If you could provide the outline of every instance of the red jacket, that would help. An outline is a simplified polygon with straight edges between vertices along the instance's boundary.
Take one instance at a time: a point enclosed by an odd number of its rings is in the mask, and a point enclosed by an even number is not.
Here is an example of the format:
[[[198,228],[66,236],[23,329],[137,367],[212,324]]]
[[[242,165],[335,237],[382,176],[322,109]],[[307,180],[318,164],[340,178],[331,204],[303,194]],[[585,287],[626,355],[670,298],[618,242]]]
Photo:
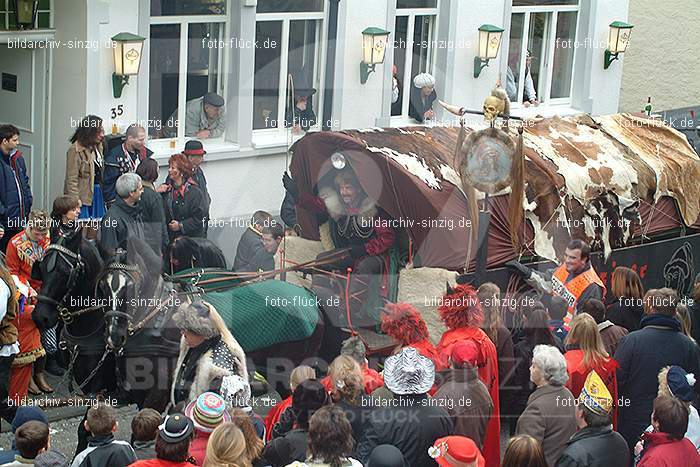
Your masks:
[[[645,444],[641,459],[636,467],[696,467],[700,466],[700,456],[691,441],[686,438],[679,440],[672,439],[667,433],[653,432],[642,434],[642,439]]]
[[[203,466],[206,455],[206,450],[209,438],[211,434],[195,429],[195,436],[190,445],[189,453],[196,461],[196,466]]]
[[[446,331],[442,336],[437,348],[441,369],[447,368],[452,349],[455,343],[466,340],[473,340],[482,352],[478,372],[479,377],[488,390],[494,405],[493,412],[485,434],[483,452],[487,467],[500,467],[500,415],[498,369],[498,360],[496,347],[484,331],[476,327],[470,327]]]
[[[141,460],[131,464],[129,467],[192,467],[193,464],[186,462],[175,462],[158,459],[149,459],[147,460]]]
[[[271,408],[271,409],[266,416],[264,421],[266,430],[266,437],[265,441],[267,442],[272,439],[274,425],[279,421],[280,417],[284,411],[292,405],[292,396],[289,396]]]
[[[591,370],[595,370],[602,379],[613,398],[614,403],[613,420],[613,428],[617,430],[618,393],[617,378],[616,373],[619,366],[615,360],[611,358],[603,364],[593,368],[585,367],[582,365],[584,354],[583,350],[579,349],[574,349],[566,352],[564,356],[566,360],[569,377],[566,386],[571,392],[575,398],[579,397],[581,393],[587,377]]]
[[[36,249],[25,230],[14,235],[7,246],[6,259],[7,268],[12,275],[16,275],[24,283],[28,282],[34,290],[38,292],[41,286],[41,281],[35,280],[31,278],[31,273],[33,265],[36,261],[42,259],[46,250],[49,247],[50,239],[48,231],[44,239],[36,243]]]

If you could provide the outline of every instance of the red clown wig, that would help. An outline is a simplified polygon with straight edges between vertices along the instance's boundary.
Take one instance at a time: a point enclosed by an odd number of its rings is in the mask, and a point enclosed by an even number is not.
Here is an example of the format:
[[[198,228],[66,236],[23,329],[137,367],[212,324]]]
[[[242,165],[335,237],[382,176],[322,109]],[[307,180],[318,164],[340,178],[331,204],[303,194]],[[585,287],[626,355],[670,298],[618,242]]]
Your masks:
[[[427,325],[415,307],[407,303],[389,303],[385,305],[385,313],[382,318],[381,330],[386,334],[401,342],[402,346],[407,346],[428,339],[429,335]]]
[[[475,289],[469,285],[456,285],[453,289],[448,285],[447,290],[438,309],[440,315],[447,328],[451,330],[468,327],[480,327],[483,321],[483,312]]]

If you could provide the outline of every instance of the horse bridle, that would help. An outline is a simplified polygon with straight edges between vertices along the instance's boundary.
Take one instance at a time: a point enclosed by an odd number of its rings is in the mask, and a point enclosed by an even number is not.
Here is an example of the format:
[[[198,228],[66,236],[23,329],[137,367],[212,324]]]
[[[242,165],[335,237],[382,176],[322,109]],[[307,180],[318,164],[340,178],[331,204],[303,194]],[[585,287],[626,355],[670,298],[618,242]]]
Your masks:
[[[51,306],[55,306],[59,316],[62,321],[67,324],[71,323],[75,318],[83,314],[103,308],[97,305],[84,308],[71,312],[65,304],[66,301],[71,294],[79,278],[85,270],[85,264],[79,252],[74,252],[67,248],[59,244],[51,244],[47,247],[43,261],[48,256],[49,252],[54,251],[58,254],[61,259],[67,263],[70,268],[66,292],[60,301],[42,294],[38,294],[37,301],[40,303],[44,303]]]

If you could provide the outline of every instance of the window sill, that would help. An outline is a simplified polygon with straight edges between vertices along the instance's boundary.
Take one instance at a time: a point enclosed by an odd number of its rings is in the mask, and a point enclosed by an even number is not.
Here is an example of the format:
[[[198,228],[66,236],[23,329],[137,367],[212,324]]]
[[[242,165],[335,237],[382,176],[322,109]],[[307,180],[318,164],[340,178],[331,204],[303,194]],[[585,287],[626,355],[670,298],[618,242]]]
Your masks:
[[[206,160],[216,160],[220,158],[225,158],[224,154],[240,151],[240,145],[230,142],[225,141],[224,138],[209,139],[201,140],[206,153]],[[168,158],[172,155],[181,152],[181,148],[184,149],[184,144],[180,145],[176,143],[175,147],[171,147],[171,140],[158,139],[150,141],[146,146],[152,150],[154,159],[161,163],[166,163]]]
[[[411,117],[405,116],[392,116],[390,119],[390,124],[391,128],[395,128],[413,126],[422,126],[423,124],[417,121]]]
[[[545,117],[546,118],[556,116],[562,117],[576,115],[582,113],[582,111],[574,108],[569,105],[551,105],[541,104],[538,106],[532,106],[528,107],[520,106],[513,108],[511,106],[511,115],[516,117],[523,118]]]
[[[263,130],[261,131],[254,131],[253,134],[251,146],[255,149],[265,149],[287,147],[290,143],[289,136],[289,132],[271,131]],[[299,134],[291,134],[291,144],[293,144],[307,134],[319,131],[315,128],[311,128],[310,131]]]

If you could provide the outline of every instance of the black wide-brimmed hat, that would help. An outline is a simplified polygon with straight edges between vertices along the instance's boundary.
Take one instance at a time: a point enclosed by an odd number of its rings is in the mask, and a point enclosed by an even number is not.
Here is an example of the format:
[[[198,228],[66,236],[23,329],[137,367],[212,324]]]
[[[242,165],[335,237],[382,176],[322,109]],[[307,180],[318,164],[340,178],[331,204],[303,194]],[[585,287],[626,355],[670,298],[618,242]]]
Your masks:
[[[202,156],[206,153],[201,142],[197,140],[190,140],[186,142],[183,154],[187,156],[193,155],[198,156]]]
[[[160,437],[166,442],[172,444],[178,443],[190,437],[194,429],[194,423],[182,413],[173,413],[175,414],[168,415],[163,422],[158,428]]]

